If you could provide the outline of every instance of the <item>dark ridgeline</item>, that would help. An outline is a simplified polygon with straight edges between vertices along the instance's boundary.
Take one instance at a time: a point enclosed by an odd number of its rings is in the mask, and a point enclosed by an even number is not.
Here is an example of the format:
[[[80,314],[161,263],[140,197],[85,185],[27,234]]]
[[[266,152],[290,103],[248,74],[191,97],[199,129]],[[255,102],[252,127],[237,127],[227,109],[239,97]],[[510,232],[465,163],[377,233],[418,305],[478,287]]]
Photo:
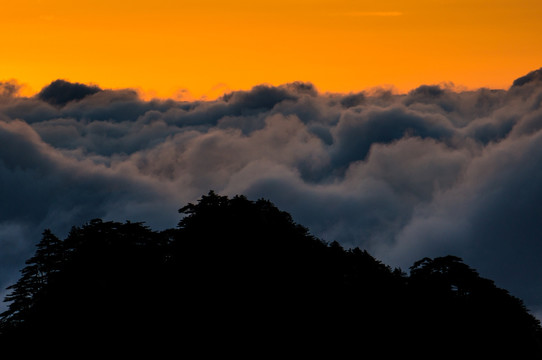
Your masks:
[[[79,351],[113,348],[126,354],[144,349],[167,350],[181,355],[196,351],[199,356],[215,354],[252,354],[254,358],[269,354],[333,354],[337,357],[350,352],[354,357],[387,358],[394,356],[412,356],[429,359],[510,357],[521,359],[542,357],[542,331],[538,322],[526,309],[521,301],[480,276],[457,257],[424,258],[413,265],[409,277],[399,269],[392,269],[358,248],[345,250],[336,242],[327,244],[309,234],[307,229],[295,223],[290,216],[266,200],[250,201],[241,196],[230,198],[210,192],[195,204],[188,204],[179,211],[184,215],[176,228],[156,233],[141,223],[122,223],[94,220],[81,227],[74,227],[64,241],[46,230],[34,256],[29,259],[18,282],[9,288],[9,309],[2,315],[0,343],[4,351],[55,353],[77,343]]]

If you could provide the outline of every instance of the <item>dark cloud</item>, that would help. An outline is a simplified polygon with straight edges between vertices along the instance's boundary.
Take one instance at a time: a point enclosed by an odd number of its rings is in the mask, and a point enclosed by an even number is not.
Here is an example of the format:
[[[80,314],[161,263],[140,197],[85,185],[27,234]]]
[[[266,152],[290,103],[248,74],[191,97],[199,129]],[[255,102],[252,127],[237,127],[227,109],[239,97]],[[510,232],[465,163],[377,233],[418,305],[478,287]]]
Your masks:
[[[537,70],[536,70],[529,73],[528,74],[517,79],[513,82],[513,86],[515,87],[519,87],[529,83],[538,82],[542,82],[542,68]]]
[[[255,87],[250,91],[239,91],[230,93],[223,96],[223,100],[227,103],[235,106],[235,115],[240,115],[244,114],[249,115],[252,110],[268,110],[273,108],[277,104],[286,100],[295,100],[296,98],[286,88],[274,87],[260,85]]]
[[[9,80],[11,81],[0,81],[0,100],[7,97],[11,98],[19,92],[21,86],[15,81],[13,80]]]
[[[538,260],[542,254],[542,192],[539,185],[542,181],[542,83],[539,70],[517,80],[508,90],[455,91],[449,86],[423,85],[402,96],[381,88],[354,94],[321,94],[310,83],[295,83],[278,86],[260,85],[249,91],[233,92],[213,101],[142,101],[133,90],[105,90],[86,85],[55,81],[34,98],[19,97],[17,82],[0,82],[0,194],[3,200],[0,208],[1,286],[13,280],[45,227],[63,237],[72,225],[97,217],[114,220],[146,221],[154,228],[174,227],[178,220],[177,208],[212,190],[229,195],[242,193],[254,199],[261,197],[270,199],[323,239],[366,249],[385,262],[405,269],[423,256],[459,255],[483,274],[525,300],[532,309],[542,308],[542,267]]]
[[[52,105],[63,106],[72,101],[80,100],[89,95],[94,94],[102,90],[96,86],[90,86],[78,83],[71,83],[60,79],[54,81],[39,92],[37,96],[40,100],[47,102]]]
[[[432,138],[440,140],[451,137],[452,132],[446,119],[435,116],[412,111],[407,108],[396,106],[383,109],[369,107],[366,111],[356,112],[344,112],[339,122],[333,129],[334,140],[333,155],[335,168],[345,168],[354,161],[364,160],[374,144],[388,144],[408,136],[424,138]]]
[[[363,93],[358,93],[354,94],[350,94],[342,97],[340,101],[340,103],[343,107],[348,108],[354,107],[363,104],[365,101],[365,94]]]

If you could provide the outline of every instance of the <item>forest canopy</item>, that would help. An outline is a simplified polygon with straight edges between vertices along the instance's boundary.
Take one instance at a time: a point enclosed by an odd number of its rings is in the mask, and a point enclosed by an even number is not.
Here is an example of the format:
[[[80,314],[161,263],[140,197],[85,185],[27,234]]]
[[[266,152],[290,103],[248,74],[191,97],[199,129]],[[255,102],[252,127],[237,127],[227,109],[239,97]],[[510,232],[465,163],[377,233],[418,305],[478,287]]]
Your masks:
[[[28,259],[17,282],[8,287],[9,292],[5,299],[10,307],[0,317],[0,340],[5,349],[18,343],[64,338],[101,344],[121,336],[145,340],[149,343],[174,336],[176,346],[188,347],[211,342],[227,343],[230,348],[243,347],[248,341],[254,346],[278,348],[303,336],[308,345],[317,348],[323,338],[329,344],[340,343],[342,348],[377,350],[384,355],[415,355],[419,357],[431,357],[445,349],[447,355],[537,357],[542,356],[542,331],[539,321],[529,313],[522,301],[481,276],[458,257],[450,255],[436,258],[424,258],[414,263],[408,274],[397,267],[393,269],[359,248],[345,249],[337,242],[326,242],[316,237],[268,200],[252,201],[243,196],[227,197],[211,191],[196,203],[190,203],[180,209],[181,218],[176,228],[155,232],[143,223],[92,220],[82,226],[74,226],[65,239],[60,239],[49,230],[44,230],[33,257]]]

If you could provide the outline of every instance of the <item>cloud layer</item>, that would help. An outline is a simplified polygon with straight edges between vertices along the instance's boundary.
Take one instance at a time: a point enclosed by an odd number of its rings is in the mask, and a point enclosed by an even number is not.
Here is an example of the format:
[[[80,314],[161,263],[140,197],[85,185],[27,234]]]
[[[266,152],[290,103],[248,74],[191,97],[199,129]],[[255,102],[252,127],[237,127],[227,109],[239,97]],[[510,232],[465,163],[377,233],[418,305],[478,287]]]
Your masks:
[[[542,226],[542,69],[516,80],[508,90],[482,90],[457,92],[445,86],[423,85],[407,94],[397,95],[383,89],[351,94],[321,94],[309,83],[293,83],[276,87],[261,85],[250,90],[233,92],[216,101],[184,102],[169,100],[142,101],[133,90],[113,90],[56,80],[32,98],[18,96],[17,82],[0,82],[0,224],[0,285],[3,289],[18,276],[18,272],[45,227],[64,237],[72,226],[96,217],[112,220],[145,221],[155,229],[174,227],[179,219],[175,210],[212,189],[224,195],[244,194],[251,198],[267,197],[322,239],[362,247],[386,263],[406,269],[412,262],[426,256],[456,255],[524,300],[531,309],[542,308]]]

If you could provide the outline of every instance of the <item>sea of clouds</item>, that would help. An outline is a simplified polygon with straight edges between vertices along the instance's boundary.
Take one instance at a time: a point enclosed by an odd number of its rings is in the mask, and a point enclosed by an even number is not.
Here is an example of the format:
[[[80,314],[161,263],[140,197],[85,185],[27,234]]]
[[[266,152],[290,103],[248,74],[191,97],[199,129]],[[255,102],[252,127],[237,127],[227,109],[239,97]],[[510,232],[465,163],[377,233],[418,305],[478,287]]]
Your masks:
[[[419,258],[453,254],[523,300],[534,313],[542,309],[542,99],[542,68],[516,80],[508,90],[457,91],[448,86],[423,85],[404,95],[380,89],[348,94],[319,93],[310,83],[292,83],[279,86],[258,85],[249,91],[235,91],[213,101],[142,100],[134,90],[107,90],[95,86],[56,80],[34,97],[20,97],[17,81],[0,82],[0,289],[16,281],[25,259],[32,255],[45,227],[64,238],[72,226],[94,219],[144,221],[155,230],[174,227],[181,217],[176,210],[211,190],[223,195],[244,194],[250,199],[266,198],[293,215],[294,220],[325,241],[338,240],[345,248],[359,246],[387,264],[406,269]]]

